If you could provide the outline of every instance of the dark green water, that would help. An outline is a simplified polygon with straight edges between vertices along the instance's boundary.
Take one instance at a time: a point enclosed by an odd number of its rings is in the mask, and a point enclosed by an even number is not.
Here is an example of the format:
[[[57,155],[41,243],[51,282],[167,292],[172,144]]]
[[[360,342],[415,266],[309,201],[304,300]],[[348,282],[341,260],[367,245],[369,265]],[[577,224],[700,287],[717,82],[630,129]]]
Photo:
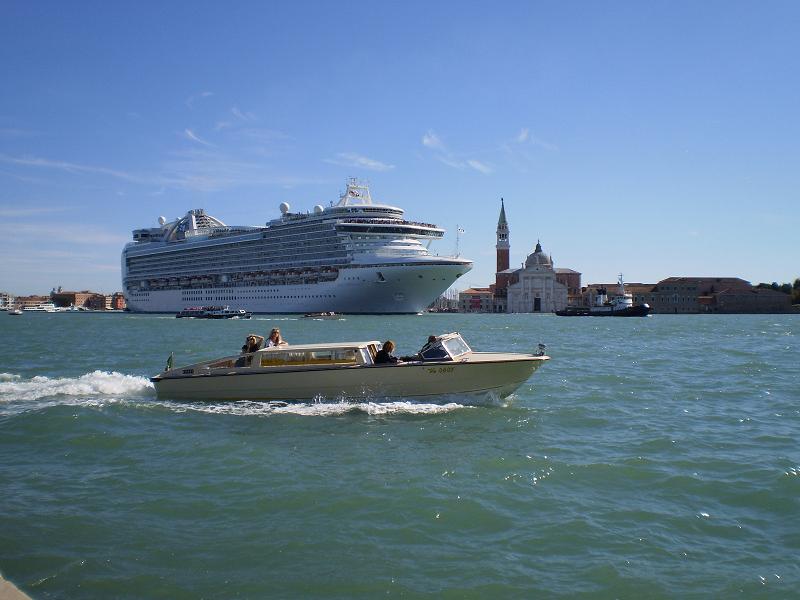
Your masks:
[[[286,318],[220,322],[128,315],[30,314],[0,319],[0,572],[35,598],[554,598],[792,598],[800,588],[800,316],[656,316],[644,319],[601,319],[522,315],[428,315],[412,317],[351,317],[339,322]],[[443,404],[369,401],[357,404],[305,404],[276,409],[260,403],[184,404],[157,401],[146,377],[160,370],[172,349],[178,364],[235,352],[249,331],[263,334],[277,324],[290,342],[394,338],[400,354],[414,352],[429,334],[459,329],[476,350],[530,351],[542,340],[552,357],[506,406],[466,406],[451,398]]]

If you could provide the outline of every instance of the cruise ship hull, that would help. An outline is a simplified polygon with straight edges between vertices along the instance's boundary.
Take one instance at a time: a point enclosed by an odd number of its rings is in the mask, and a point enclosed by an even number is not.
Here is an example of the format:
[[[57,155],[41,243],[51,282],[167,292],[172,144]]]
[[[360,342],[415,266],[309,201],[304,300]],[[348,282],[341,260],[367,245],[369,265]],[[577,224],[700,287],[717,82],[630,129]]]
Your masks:
[[[269,286],[264,285],[215,287],[143,291],[127,296],[128,309],[134,312],[157,313],[177,312],[191,304],[226,304],[255,313],[277,314],[284,313],[306,313],[328,311],[352,314],[411,314],[423,311],[459,277],[471,269],[472,262],[460,260],[449,261],[439,259],[415,263],[398,265],[353,266],[341,268],[335,281],[304,284]]]

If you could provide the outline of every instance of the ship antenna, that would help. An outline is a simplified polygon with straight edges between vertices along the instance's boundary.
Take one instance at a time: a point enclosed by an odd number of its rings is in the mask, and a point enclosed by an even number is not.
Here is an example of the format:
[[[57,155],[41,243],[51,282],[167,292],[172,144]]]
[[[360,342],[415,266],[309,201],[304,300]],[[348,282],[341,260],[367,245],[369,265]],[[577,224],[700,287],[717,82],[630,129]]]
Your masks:
[[[460,234],[465,232],[465,230],[458,225],[457,224],[456,236],[455,257],[458,258],[460,257]]]

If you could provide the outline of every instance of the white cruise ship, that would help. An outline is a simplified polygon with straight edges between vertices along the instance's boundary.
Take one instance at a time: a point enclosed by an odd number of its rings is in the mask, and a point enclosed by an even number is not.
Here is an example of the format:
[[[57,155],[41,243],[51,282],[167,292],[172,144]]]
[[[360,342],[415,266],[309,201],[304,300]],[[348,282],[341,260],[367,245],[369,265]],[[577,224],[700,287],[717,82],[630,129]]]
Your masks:
[[[368,187],[352,179],[337,204],[327,207],[315,206],[313,212],[292,213],[288,204],[280,204],[281,216],[261,226],[229,226],[199,209],[191,210],[183,217],[170,222],[160,216],[159,227],[133,230],[133,242],[126,245],[122,253],[123,288],[129,310],[137,312],[177,312],[189,305],[227,304],[255,313],[307,313],[329,311],[340,313],[416,313],[422,311],[457,279],[472,268],[472,262],[461,258],[433,256],[428,250],[431,242],[444,236],[444,230],[436,225],[406,220],[402,209],[390,205],[373,204]]]

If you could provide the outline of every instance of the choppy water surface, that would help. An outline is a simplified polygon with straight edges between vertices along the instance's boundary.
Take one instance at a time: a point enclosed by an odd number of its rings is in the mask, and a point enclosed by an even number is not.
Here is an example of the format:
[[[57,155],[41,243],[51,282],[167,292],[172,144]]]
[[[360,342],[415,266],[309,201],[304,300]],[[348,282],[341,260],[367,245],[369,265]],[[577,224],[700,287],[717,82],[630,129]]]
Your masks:
[[[434,597],[467,598],[573,597],[604,598],[704,597],[795,598],[800,585],[800,316],[656,316],[643,319],[560,318],[536,315],[434,315],[317,321],[282,317],[227,322],[180,320],[164,316],[68,314],[0,315],[0,571],[35,598]],[[394,338],[401,354],[415,351],[429,334],[459,329],[475,349],[530,351],[542,340],[553,358],[505,405],[470,406],[452,397],[439,403],[387,402],[375,397],[358,402],[272,406],[268,403],[177,403],[157,400],[148,379],[174,350],[177,364],[236,352],[248,332],[264,333],[277,324],[290,342]]]

